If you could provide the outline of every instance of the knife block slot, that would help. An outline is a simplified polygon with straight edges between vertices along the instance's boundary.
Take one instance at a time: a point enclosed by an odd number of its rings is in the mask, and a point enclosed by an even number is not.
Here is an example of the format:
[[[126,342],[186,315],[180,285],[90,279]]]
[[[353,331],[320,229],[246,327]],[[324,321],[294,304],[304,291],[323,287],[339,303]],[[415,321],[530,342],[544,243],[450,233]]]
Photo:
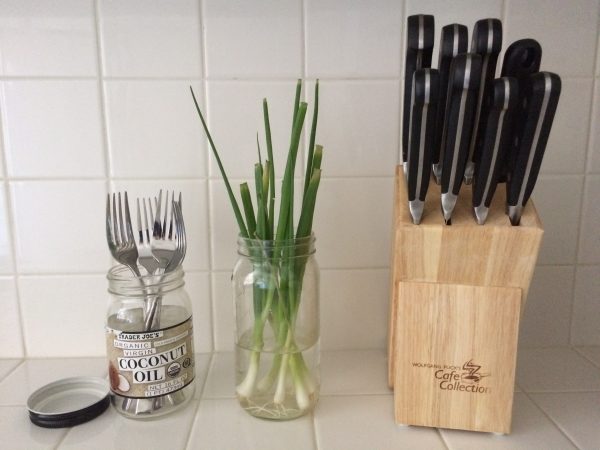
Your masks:
[[[503,186],[498,187],[485,225],[478,225],[472,215],[470,186],[463,186],[452,219],[452,225],[445,225],[440,208],[440,188],[432,182],[428,192],[421,225],[413,225],[408,209],[406,189],[402,167],[398,166],[396,173],[393,226],[388,354],[388,383],[394,389],[396,422],[406,424],[508,433],[510,428],[519,319],[525,303],[544,230],[531,200],[524,209],[520,227],[512,226],[505,212],[505,194]],[[447,390],[439,387],[442,380],[435,378],[436,374],[450,378]],[[483,393],[470,391],[481,387],[490,389]],[[469,384],[463,381],[479,379],[483,381]],[[478,379],[482,373],[490,375]]]

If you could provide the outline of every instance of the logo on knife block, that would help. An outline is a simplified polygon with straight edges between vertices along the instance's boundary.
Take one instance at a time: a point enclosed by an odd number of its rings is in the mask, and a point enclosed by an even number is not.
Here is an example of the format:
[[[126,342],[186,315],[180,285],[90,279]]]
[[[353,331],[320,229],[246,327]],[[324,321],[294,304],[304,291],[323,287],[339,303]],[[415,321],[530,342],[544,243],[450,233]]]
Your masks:
[[[434,369],[433,376],[435,381],[438,385],[439,389],[446,391],[454,391],[478,394],[490,394],[492,391],[490,387],[484,386],[480,383],[483,379],[491,376],[491,374],[481,372],[482,366],[474,362],[471,358],[470,360],[461,365],[438,364],[428,363],[411,363],[414,368]]]

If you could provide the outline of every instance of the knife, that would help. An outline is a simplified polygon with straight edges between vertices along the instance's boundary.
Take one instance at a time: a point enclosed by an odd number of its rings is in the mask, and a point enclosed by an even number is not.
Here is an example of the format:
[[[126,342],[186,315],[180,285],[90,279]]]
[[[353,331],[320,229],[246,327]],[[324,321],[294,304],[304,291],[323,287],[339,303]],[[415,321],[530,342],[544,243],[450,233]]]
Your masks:
[[[409,127],[411,104],[412,106],[411,96],[413,73],[418,69],[431,67],[432,54],[434,43],[434,15],[415,15],[409,16],[407,20],[407,40],[405,64],[404,97],[403,114],[402,161],[406,163],[409,143]]]
[[[530,92],[528,96],[526,116],[522,134],[519,141],[519,147],[513,172],[507,186],[507,211],[512,225],[519,225],[522,211],[528,200],[534,188],[539,172],[561,91],[561,80],[558,75],[548,72],[540,72],[530,76]]]
[[[524,124],[527,105],[527,93],[531,91],[529,85],[531,75],[538,72],[540,67],[542,54],[542,49],[539,43],[533,39],[522,39],[514,42],[508,47],[504,55],[503,63],[501,73],[501,77],[515,77],[518,81],[521,100],[515,119],[513,130],[513,143],[508,150],[500,177],[500,181],[507,181],[514,166],[517,152],[518,152],[520,135],[523,133],[522,124]]]
[[[445,141],[443,142],[444,152],[441,181],[441,198],[442,210],[446,224],[451,224],[451,218],[462,182],[469,149],[477,97],[477,90],[479,85],[481,72],[481,56],[477,54],[466,53],[457,55],[452,61],[449,80],[447,105],[445,118],[446,130]]]
[[[453,58],[458,54],[467,52],[468,38],[468,31],[466,26],[454,23],[443,27],[441,32],[441,36],[438,65],[439,75],[439,97],[435,127],[433,131],[434,136],[432,164],[434,176],[438,185],[441,181],[441,159],[443,159],[442,145],[443,141],[443,132],[445,128],[444,119],[445,116],[450,66]]]
[[[502,24],[500,19],[489,19],[478,20],[474,26],[471,47],[471,52],[476,53],[482,56],[482,67],[481,80],[478,93],[474,124],[469,151],[469,155],[465,171],[465,183],[470,184],[473,178],[475,163],[479,156],[485,130],[485,119],[487,118],[489,105],[491,101],[492,85],[495,75],[498,56],[500,52],[502,43]]]
[[[488,215],[488,210],[498,182],[498,177],[506,151],[512,142],[512,128],[514,116],[519,101],[518,84],[516,78],[504,77],[493,81],[492,90],[493,99],[485,122],[486,124],[481,154],[475,165],[475,175],[472,202],[475,217],[478,224],[483,225]]]
[[[440,92],[439,87],[439,71],[427,68],[414,71],[412,87],[412,93],[413,105],[411,109],[409,135],[409,148],[406,169],[409,208],[414,224],[419,224],[422,217],[425,199],[431,174],[431,163],[433,148],[433,135]]]

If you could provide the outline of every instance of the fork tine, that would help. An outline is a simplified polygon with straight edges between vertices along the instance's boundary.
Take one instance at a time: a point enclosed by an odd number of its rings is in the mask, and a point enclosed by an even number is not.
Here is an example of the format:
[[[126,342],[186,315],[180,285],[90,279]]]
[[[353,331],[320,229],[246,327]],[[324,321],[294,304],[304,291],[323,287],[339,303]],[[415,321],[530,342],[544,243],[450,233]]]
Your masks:
[[[184,222],[180,206],[174,203],[175,223],[177,233],[177,237],[178,247],[182,254],[182,261],[185,256],[186,251],[187,247],[187,241]]]
[[[106,209],[106,232],[107,238],[109,245],[114,245],[114,239],[112,229],[111,211],[110,208],[110,195],[108,192],[107,196]]]
[[[148,216],[148,207],[147,202],[145,197],[143,200],[144,217],[145,231],[146,239],[147,239],[145,243],[148,244],[150,241],[149,227]],[[151,202],[149,202],[150,214],[152,214],[152,207]]]
[[[179,193],[178,202],[181,214],[182,212],[182,194],[181,192]]]
[[[123,211],[121,194],[119,191],[118,196],[118,211],[119,227],[120,233],[121,243],[125,243],[127,242],[127,238],[126,231],[124,226],[123,217]]]
[[[167,220],[169,216],[168,211],[169,213],[169,193],[167,189],[165,201],[165,205],[164,218],[163,218],[161,238],[165,238],[167,234]],[[173,198],[174,192],[173,192],[171,197]],[[171,209],[171,216],[172,214],[172,207]]]
[[[134,238],[133,234],[131,217],[130,214],[130,210],[128,200],[128,196],[127,191],[124,192],[125,214],[125,223],[126,229],[127,239],[130,243],[134,242]]]
[[[113,227],[113,230],[116,244],[119,245],[121,244],[120,232],[119,231],[117,217],[117,208],[116,195],[117,194],[113,193],[112,204]]]
[[[154,218],[153,233],[153,238],[160,238],[162,233],[161,224],[161,214],[162,192],[162,188],[158,195],[158,200],[156,206],[156,215],[151,213]],[[168,196],[168,191],[167,194]]]
[[[140,199],[138,198],[136,199],[137,205],[138,226],[138,237],[140,241],[140,245],[144,243],[144,232],[142,226],[142,214],[140,206]]]

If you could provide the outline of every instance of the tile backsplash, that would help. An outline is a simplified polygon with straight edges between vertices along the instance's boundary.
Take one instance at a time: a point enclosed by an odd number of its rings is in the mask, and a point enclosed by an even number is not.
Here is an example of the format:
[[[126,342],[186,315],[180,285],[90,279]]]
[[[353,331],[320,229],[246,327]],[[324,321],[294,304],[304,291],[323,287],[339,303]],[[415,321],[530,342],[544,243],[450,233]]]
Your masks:
[[[460,22],[471,28],[478,18],[499,17],[504,23],[504,49],[513,39],[536,37],[543,47],[542,69],[559,72],[563,80],[563,92],[534,199],[546,231],[522,327],[521,345],[530,346],[600,344],[600,232],[597,200],[600,196],[600,111],[599,0],[532,0],[456,0],[451,4],[441,0],[282,0],[278,1],[160,0],[0,0],[0,306],[0,357],[103,355],[103,315],[107,299],[105,274],[111,262],[104,238],[105,193],[126,188],[131,196],[154,193],[159,187],[183,191],[189,248],[185,265],[188,290],[193,299],[197,351],[231,350],[233,342],[233,315],[229,281],[235,254],[236,228],[224,187],[195,114],[189,90],[191,84],[201,102],[233,183],[252,178],[256,131],[262,131],[262,97],[269,99],[279,175],[285,160],[295,78],[306,78],[304,98],[311,103],[315,78],[322,79],[318,142],[325,146],[324,171],[315,223],[322,278],[322,345],[324,349],[382,348],[386,345],[391,211],[394,167],[399,161],[404,29],[407,14],[435,13],[437,33],[445,23]]]

